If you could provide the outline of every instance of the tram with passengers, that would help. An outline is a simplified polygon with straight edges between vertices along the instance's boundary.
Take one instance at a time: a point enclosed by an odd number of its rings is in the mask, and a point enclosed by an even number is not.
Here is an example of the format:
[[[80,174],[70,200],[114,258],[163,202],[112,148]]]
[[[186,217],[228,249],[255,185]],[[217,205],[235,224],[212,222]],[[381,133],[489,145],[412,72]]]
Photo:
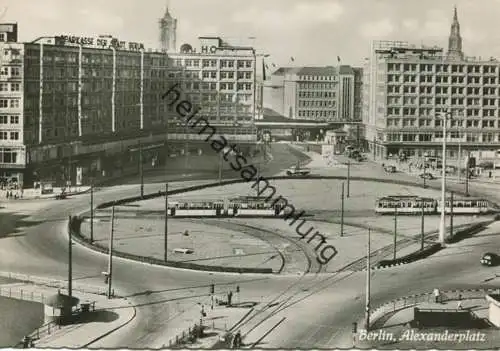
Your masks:
[[[431,198],[405,195],[404,196],[397,195],[393,196],[388,196],[377,199],[375,208],[375,212],[381,214],[393,214],[397,211],[398,214],[422,214],[422,206],[425,214],[433,214],[436,210],[436,200]]]
[[[424,214],[437,214],[441,212],[441,202],[431,198],[412,196],[397,196],[388,196],[377,199],[375,207],[375,212],[381,214],[394,214],[395,210],[399,214],[422,214],[422,207],[424,207]],[[484,214],[494,212],[498,212],[499,208],[487,200],[479,198],[453,198],[453,214]],[[445,213],[451,213],[451,199],[447,198],[445,206]]]
[[[266,200],[268,198],[251,196],[241,196],[224,200],[209,201],[207,200],[200,200],[172,201],[168,203],[168,215],[175,217],[199,217],[254,216],[277,217],[281,216],[284,207],[281,202],[274,203]]]

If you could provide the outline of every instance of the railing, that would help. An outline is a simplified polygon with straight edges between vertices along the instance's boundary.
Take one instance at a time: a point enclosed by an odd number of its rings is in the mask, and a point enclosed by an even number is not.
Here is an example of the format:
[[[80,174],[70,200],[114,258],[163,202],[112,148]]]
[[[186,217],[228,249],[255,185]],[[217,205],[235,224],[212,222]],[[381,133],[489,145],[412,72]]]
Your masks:
[[[227,322],[220,319],[213,319],[211,320],[200,321],[200,323],[196,323],[191,327],[186,330],[184,330],[173,338],[169,340],[168,345],[164,345],[165,347],[168,346],[169,349],[176,348],[184,348],[185,345],[197,343],[196,342],[204,337],[204,333],[208,330],[214,331],[218,331],[222,334],[226,335],[229,333],[228,330]],[[219,340],[211,342],[214,344],[220,341]],[[207,348],[207,345],[203,345],[202,349],[203,348]]]
[[[370,314],[370,325],[373,325],[382,317],[387,314],[396,312],[409,307],[413,307],[421,303],[430,302],[435,302],[435,298],[434,293],[430,292],[421,294],[406,296],[383,304],[375,308]],[[496,294],[500,293],[500,289],[455,289],[457,290],[440,291],[439,302],[455,301],[465,299],[475,299],[484,298],[488,294],[496,293]]]
[[[29,276],[29,275],[13,273],[9,272],[0,272],[0,276],[1,276],[15,280],[25,283],[44,286],[63,290],[67,289],[67,282],[62,280],[47,279],[45,278]],[[85,294],[103,295],[107,295],[107,289],[103,288],[77,284],[73,284],[72,288],[74,291],[78,291]]]
[[[0,287],[0,296],[5,297],[23,300],[41,303],[43,304],[46,300],[47,296],[42,293],[38,293],[32,290],[28,290],[20,288],[12,287]]]

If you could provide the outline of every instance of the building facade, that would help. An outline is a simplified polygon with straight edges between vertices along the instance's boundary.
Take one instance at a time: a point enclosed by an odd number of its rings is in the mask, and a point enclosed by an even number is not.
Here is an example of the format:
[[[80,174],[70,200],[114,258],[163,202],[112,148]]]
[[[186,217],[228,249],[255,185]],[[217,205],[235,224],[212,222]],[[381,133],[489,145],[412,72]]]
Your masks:
[[[221,134],[238,134],[241,138],[245,135],[249,141],[256,141],[256,129],[253,123],[257,113],[256,74],[256,57],[255,50],[251,47],[232,46],[220,37],[199,37],[199,47],[195,48],[189,44],[183,44],[179,53],[174,53],[169,55],[182,78],[184,91],[191,101],[202,106],[201,114],[207,118],[213,126],[218,126]]]
[[[359,108],[355,107],[361,103],[361,90],[359,74],[360,70],[344,65],[337,67],[281,67],[271,75],[271,89],[270,96],[272,108],[286,117],[293,119],[302,119],[314,121],[329,122],[350,121],[348,122],[360,121]]]
[[[500,62],[494,59],[484,60],[463,56],[458,17],[455,9],[447,53],[440,47],[418,47],[405,42],[387,41],[379,41],[372,43],[371,55],[367,61],[365,70],[363,119],[366,129],[366,139],[373,154],[379,158],[403,153],[408,156],[442,156],[442,141],[445,136],[448,144],[447,156],[454,158],[462,158],[471,153],[478,158],[487,158],[500,148]],[[447,120],[447,135],[443,136],[443,119]]]
[[[126,152],[143,137],[150,143],[191,139],[202,144],[203,136],[187,129],[180,117],[161,97],[175,84],[180,84],[185,95],[192,103],[203,107],[198,114],[218,128],[217,132],[236,142],[251,143],[256,141],[256,129],[253,123],[255,112],[255,54],[252,48],[230,47],[219,38],[200,38],[201,52],[168,53],[144,48],[143,44],[123,41],[110,37],[79,37],[63,35],[39,38],[33,43],[17,43],[17,24],[0,25],[0,64],[0,176],[25,187],[40,179],[46,179],[57,173],[74,184],[79,179],[109,167],[108,173],[123,166],[120,158],[112,155]]]

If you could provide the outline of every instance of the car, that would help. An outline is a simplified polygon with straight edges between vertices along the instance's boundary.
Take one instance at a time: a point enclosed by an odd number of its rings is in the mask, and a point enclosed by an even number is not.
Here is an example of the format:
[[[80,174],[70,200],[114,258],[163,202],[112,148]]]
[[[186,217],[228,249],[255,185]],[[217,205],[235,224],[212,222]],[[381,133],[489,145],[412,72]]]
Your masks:
[[[482,265],[487,266],[495,266],[499,264],[500,262],[500,256],[494,253],[485,253],[482,257],[480,261]]]
[[[186,254],[190,254],[194,253],[194,250],[189,248],[176,248],[172,251],[175,253]]]
[[[419,175],[419,177],[423,179],[427,179],[432,180],[437,178],[431,173],[426,172]]]
[[[287,170],[286,173],[289,176],[304,176],[309,175],[311,171],[307,168],[303,168],[296,166],[294,167],[292,167]]]
[[[389,173],[395,173],[396,171],[396,167],[392,165],[386,165],[385,167],[384,165],[384,170]]]

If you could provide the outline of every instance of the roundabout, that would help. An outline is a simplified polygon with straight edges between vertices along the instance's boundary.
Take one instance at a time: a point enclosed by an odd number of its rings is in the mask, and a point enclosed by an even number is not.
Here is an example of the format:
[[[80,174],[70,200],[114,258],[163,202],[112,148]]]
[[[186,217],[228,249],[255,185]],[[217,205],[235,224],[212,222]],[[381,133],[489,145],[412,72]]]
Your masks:
[[[327,264],[320,264],[316,250],[319,235],[301,239],[291,219],[262,217],[258,218],[235,217],[223,218],[168,218],[167,255],[169,263],[173,265],[187,263],[201,265],[193,269],[228,271],[251,269],[268,269],[270,273],[293,274],[336,272],[349,268],[355,270],[364,269],[363,265],[353,263],[365,257],[365,239],[368,228],[372,231],[372,249],[377,252],[371,265],[376,265],[378,261],[397,258],[421,250],[423,229],[425,247],[433,242],[440,219],[438,215],[426,215],[423,224],[420,216],[385,216],[374,214],[375,201],[381,197],[391,195],[414,195],[437,198],[439,194],[436,190],[365,180],[351,180],[349,197],[344,199],[344,223],[342,228],[341,217],[342,200],[339,191],[345,180],[325,177],[321,179],[274,179],[269,183],[278,190],[281,196],[289,200],[297,212],[305,211],[303,228],[314,228],[336,251]],[[161,261],[165,256],[165,197],[159,195],[154,198],[136,201],[132,200],[115,207],[115,236],[114,251]],[[249,183],[236,183],[183,192],[169,195],[169,201],[206,201],[221,200],[237,196],[255,196],[256,192]],[[109,234],[111,211],[109,207],[96,210],[94,214],[94,245],[107,249]],[[491,219],[490,216],[454,215],[454,229]],[[89,240],[90,218],[87,212],[81,227],[81,235]]]
[[[287,319],[257,347],[299,348],[324,347],[352,347],[351,324],[363,316],[365,274],[362,263],[344,270],[340,262],[353,263],[364,256],[367,226],[373,228],[373,239],[381,242],[381,248],[388,247],[385,257],[391,256],[394,223],[390,216],[375,216],[370,208],[385,182],[407,182],[396,186],[418,191],[423,189],[410,185],[417,183],[413,177],[398,175],[392,179],[382,179],[375,184],[373,180],[351,179],[351,198],[346,199],[345,236],[340,237],[338,230],[339,198],[319,186],[307,188],[307,183],[300,180],[276,180],[276,187],[298,207],[308,206],[307,196],[313,199],[307,220],[323,232],[337,249],[338,253],[328,264],[332,269],[324,274],[281,274],[251,275],[208,272],[162,267],[116,258],[114,265],[114,288],[133,303],[138,315],[129,325],[95,343],[92,347],[163,347],[185,325],[199,318],[198,305],[209,303],[208,291],[210,284],[215,284],[215,293],[221,295],[240,286],[240,301],[257,303],[256,310],[239,325],[247,345],[257,342],[282,318]],[[446,289],[496,285],[490,280],[492,272],[477,269],[477,257],[490,245],[498,244],[498,233],[492,228],[492,232],[482,237],[480,246],[472,239],[451,245],[432,257],[404,266],[373,271],[372,303],[376,305],[406,295],[430,291],[436,286]],[[89,210],[89,196],[85,195],[48,205],[42,212],[31,214],[27,220],[39,223],[24,228],[16,235],[3,239],[0,260],[2,270],[44,276],[64,280],[67,275],[67,215]],[[101,273],[107,267],[107,256],[74,244],[73,251],[74,278],[80,283],[104,287]],[[238,219],[229,220],[209,219],[233,225],[257,228],[264,233],[274,232],[291,246],[290,240],[301,241],[282,219],[263,220],[254,218]],[[136,186],[105,188],[95,193],[95,204],[136,196],[140,187]],[[227,194],[251,194],[248,184],[235,184],[224,187],[213,187],[188,194],[194,198],[205,192],[207,198]],[[418,242],[411,237],[419,232],[418,217],[398,217],[398,238]],[[142,203],[158,201],[158,207],[150,209],[143,222],[151,223],[154,216],[162,223],[161,213],[164,201],[160,198],[142,201]],[[340,178],[345,177],[345,170],[339,169],[336,177],[317,184],[339,190]],[[155,193],[164,189],[164,184],[145,184],[146,194]],[[437,229],[430,217],[426,218],[427,241],[432,241],[432,231]],[[351,177],[360,177],[372,171],[356,166],[351,169]],[[215,229],[220,223],[207,223],[202,225],[230,236],[231,228]],[[184,225],[174,229],[173,218],[169,223],[169,234],[178,236]],[[369,182],[370,191],[356,193],[362,182]],[[293,253],[296,257],[307,257],[306,247]],[[161,254],[163,246],[160,236],[156,250]],[[187,187],[184,183],[170,184],[175,189]],[[224,318],[230,323],[229,313],[223,312]],[[301,244],[314,248],[306,239]],[[365,207],[356,210],[355,201]],[[303,262],[300,272],[307,271]],[[349,200],[354,204],[349,213]],[[147,226],[144,230],[139,236],[147,234]],[[291,182],[288,190],[285,182]],[[244,241],[256,239],[247,237]]]

